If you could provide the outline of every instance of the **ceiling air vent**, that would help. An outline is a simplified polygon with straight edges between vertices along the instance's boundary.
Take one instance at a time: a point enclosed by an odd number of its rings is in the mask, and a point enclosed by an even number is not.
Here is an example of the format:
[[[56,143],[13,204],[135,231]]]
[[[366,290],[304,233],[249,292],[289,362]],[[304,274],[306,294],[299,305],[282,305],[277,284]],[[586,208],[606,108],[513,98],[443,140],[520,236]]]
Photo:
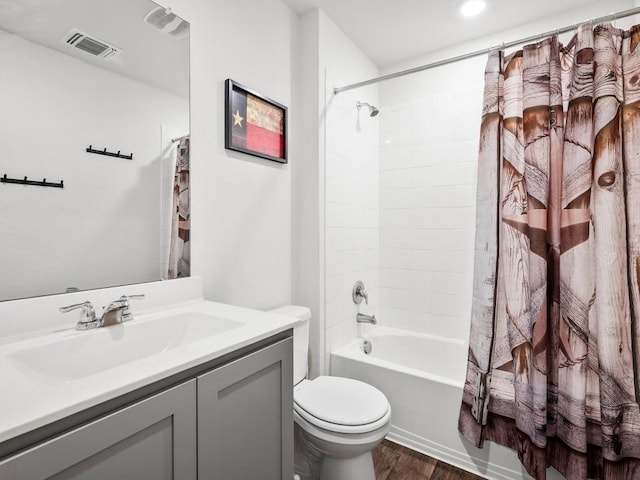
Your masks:
[[[95,57],[106,59],[109,59],[122,52],[122,49],[87,34],[77,29],[73,29],[65,35],[61,41],[69,46],[80,50]]]

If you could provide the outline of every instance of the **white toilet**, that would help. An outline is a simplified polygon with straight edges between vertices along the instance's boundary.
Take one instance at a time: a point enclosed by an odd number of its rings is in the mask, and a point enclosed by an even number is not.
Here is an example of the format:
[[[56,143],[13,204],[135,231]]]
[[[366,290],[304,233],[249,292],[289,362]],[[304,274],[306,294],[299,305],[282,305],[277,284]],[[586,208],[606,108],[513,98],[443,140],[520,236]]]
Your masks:
[[[358,380],[329,376],[321,376],[311,380],[306,380],[308,359],[310,310],[306,307],[288,305],[275,309],[271,313],[296,317],[301,320],[294,328],[294,416],[296,432],[296,472],[302,480],[310,479],[333,480],[375,480],[371,450],[382,441],[389,429],[391,413],[390,405],[382,392],[372,386]]]

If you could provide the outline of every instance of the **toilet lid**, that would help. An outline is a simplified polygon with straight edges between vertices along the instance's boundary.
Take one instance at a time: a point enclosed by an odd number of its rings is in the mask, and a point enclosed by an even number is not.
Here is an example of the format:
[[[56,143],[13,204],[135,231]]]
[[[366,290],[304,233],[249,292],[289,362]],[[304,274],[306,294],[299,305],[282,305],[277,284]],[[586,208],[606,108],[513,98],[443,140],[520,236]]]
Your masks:
[[[357,380],[346,378],[330,376],[321,376],[313,380],[306,382],[294,391],[294,401],[296,406],[314,417],[323,421],[338,425],[355,426],[370,424],[379,420],[386,415],[389,409],[388,399],[377,388]]]

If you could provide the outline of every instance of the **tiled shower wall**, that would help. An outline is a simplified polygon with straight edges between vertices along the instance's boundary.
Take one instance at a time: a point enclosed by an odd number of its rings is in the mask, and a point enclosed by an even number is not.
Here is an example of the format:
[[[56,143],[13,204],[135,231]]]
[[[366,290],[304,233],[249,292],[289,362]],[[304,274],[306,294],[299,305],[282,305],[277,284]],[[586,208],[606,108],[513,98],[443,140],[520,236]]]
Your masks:
[[[369,326],[356,323],[356,313],[377,313],[379,302],[378,284],[379,272],[379,182],[378,155],[379,117],[370,117],[366,108],[357,111],[356,104],[358,100],[377,105],[377,88],[372,87],[354,92],[345,92],[335,96],[328,92],[329,101],[326,113],[325,218],[326,230],[326,340],[327,366],[329,352],[362,334]],[[352,286],[358,280],[363,281],[369,294],[369,304],[356,305],[352,300]]]
[[[381,106],[379,146],[380,184],[380,296],[379,311],[380,323],[414,331],[464,340],[468,339],[472,284],[475,219],[476,164],[482,100],[483,63],[482,59],[462,62],[394,80],[380,87]]]
[[[380,324],[467,341],[471,300],[475,222],[476,163],[482,99],[484,59],[469,61],[397,79],[378,86],[379,91],[362,89],[331,96],[326,113],[326,291],[326,353],[367,331],[369,325],[356,325],[355,316],[358,311],[376,315]],[[369,305],[353,305],[350,289],[356,280],[363,280],[370,295]],[[380,109],[380,115],[372,118],[362,109],[358,115],[356,100],[374,102]]]

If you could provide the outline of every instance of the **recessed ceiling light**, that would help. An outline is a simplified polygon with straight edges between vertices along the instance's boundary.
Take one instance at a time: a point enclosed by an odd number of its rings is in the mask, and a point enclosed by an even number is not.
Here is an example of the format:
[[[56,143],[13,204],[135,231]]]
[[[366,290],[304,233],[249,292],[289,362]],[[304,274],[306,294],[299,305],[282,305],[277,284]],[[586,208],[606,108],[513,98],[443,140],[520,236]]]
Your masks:
[[[475,16],[482,12],[485,8],[486,4],[485,0],[462,0],[458,5],[458,9],[461,15],[467,17]]]

